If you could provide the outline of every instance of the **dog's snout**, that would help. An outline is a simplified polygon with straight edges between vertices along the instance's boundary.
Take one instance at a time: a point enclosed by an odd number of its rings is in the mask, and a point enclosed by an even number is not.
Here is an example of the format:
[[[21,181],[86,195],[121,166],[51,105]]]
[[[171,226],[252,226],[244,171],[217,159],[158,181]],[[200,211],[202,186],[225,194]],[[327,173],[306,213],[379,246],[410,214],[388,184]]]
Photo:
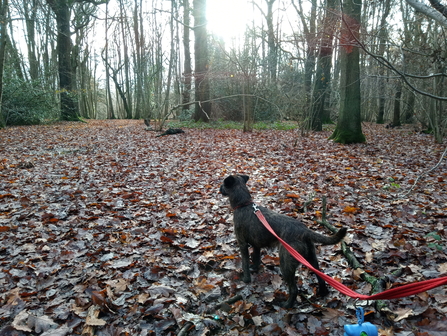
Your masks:
[[[224,196],[228,196],[228,195],[224,188],[222,187],[224,186],[220,186],[220,193]]]

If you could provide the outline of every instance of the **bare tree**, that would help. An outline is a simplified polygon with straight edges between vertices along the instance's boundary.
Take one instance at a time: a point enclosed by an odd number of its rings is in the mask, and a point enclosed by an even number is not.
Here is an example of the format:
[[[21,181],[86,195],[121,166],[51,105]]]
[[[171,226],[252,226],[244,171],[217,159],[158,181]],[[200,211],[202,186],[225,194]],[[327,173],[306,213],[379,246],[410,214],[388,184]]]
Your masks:
[[[37,9],[37,0],[33,0],[31,1],[23,1],[23,12],[25,20],[26,29],[27,33],[26,38],[26,42],[28,51],[29,69],[30,76],[33,81],[37,82],[39,78],[39,63],[37,57],[37,51],[35,35],[36,29],[36,21],[38,12]]]
[[[195,67],[194,71],[195,81],[195,100],[196,102],[194,116],[194,120],[208,122],[210,118],[211,110],[211,104],[209,100],[210,97],[208,71],[209,66],[208,51],[208,42],[206,24],[206,0],[193,0],[194,29],[195,39],[194,45],[195,57]]]
[[[61,105],[61,120],[78,120],[78,109],[77,102],[74,96],[73,91],[75,80],[75,75],[73,71],[71,55],[72,51],[72,46],[70,26],[70,18],[71,2],[68,0],[47,0],[48,5],[50,6],[56,16],[57,28],[57,41],[59,76],[60,95]]]
[[[391,7],[391,0],[385,0],[383,3],[383,12],[381,18],[379,29],[379,36],[378,41],[379,45],[378,50],[378,55],[384,56],[385,49],[388,37],[387,27],[387,23],[388,17],[390,13]],[[379,65],[378,91],[379,109],[377,116],[376,122],[380,124],[384,124],[385,106],[385,93],[386,89],[385,80],[386,82],[385,73],[386,69],[383,65]]]
[[[189,103],[191,99],[192,77],[191,59],[190,44],[190,11],[189,0],[183,0],[183,38],[184,58],[183,81],[184,82],[182,95],[183,97],[182,102],[183,106],[183,110],[189,110]]]
[[[317,44],[316,33],[316,11],[317,5],[316,0],[311,0],[311,7],[309,19],[307,19],[307,15],[303,10],[301,1],[298,1],[292,0],[292,4],[300,18],[303,28],[306,45],[306,54],[304,66],[304,82],[306,97],[304,109],[307,114],[311,105],[312,93],[312,80],[315,67],[317,51],[316,42]]]
[[[323,22],[323,28],[320,34],[320,43],[317,63],[317,67],[315,75],[309,125],[312,130],[321,131],[323,123],[330,122],[330,118],[329,113],[325,113],[325,106],[328,95],[329,84],[332,77],[331,70],[333,51],[333,44],[334,34],[338,21],[338,15],[336,15],[336,0],[326,0],[326,10]]]
[[[61,120],[78,120],[79,116],[78,108],[78,104],[74,94],[74,90],[76,81],[76,74],[73,69],[72,58],[72,50],[71,31],[70,27],[71,9],[74,2],[83,3],[91,3],[96,5],[105,3],[109,0],[76,0],[46,0],[55,15],[57,26],[57,39],[58,61],[59,82],[61,106]]]
[[[8,8],[8,0],[0,0],[0,58],[0,129],[6,126],[5,120],[3,116],[2,109],[3,84],[3,73],[5,60],[5,56],[7,37],[7,23],[8,21],[6,16]]]

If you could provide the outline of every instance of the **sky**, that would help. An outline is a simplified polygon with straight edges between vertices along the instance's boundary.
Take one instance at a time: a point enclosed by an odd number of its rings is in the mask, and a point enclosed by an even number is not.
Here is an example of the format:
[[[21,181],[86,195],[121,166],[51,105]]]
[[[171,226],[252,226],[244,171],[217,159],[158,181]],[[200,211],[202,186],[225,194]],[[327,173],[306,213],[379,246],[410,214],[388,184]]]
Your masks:
[[[256,21],[261,20],[260,14],[258,9],[253,10],[253,5],[249,4],[249,2],[245,0],[208,0],[207,5],[208,31],[224,39],[225,42],[229,42],[234,38],[235,38],[244,34],[246,25],[252,22],[253,19],[256,15]]]

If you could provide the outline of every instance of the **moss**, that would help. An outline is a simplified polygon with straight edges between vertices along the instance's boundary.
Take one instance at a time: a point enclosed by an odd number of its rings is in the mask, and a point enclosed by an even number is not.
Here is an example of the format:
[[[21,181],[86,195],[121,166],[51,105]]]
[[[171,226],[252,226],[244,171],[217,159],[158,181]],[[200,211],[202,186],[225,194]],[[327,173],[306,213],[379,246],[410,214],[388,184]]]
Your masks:
[[[361,131],[360,129],[360,132],[353,132],[344,130],[340,130],[336,128],[333,133],[329,138],[335,142],[343,144],[362,143],[366,142],[366,139],[364,135]]]

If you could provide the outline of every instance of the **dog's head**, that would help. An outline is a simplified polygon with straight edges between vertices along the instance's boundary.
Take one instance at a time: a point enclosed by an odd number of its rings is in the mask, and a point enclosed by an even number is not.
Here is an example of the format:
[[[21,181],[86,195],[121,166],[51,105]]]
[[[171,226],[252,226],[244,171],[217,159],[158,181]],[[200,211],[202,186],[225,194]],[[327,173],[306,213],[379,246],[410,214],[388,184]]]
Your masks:
[[[246,184],[249,178],[247,175],[231,175],[227,176],[220,187],[220,192],[222,195],[230,197],[230,202],[237,201],[241,198],[250,198],[250,194],[245,184]]]

